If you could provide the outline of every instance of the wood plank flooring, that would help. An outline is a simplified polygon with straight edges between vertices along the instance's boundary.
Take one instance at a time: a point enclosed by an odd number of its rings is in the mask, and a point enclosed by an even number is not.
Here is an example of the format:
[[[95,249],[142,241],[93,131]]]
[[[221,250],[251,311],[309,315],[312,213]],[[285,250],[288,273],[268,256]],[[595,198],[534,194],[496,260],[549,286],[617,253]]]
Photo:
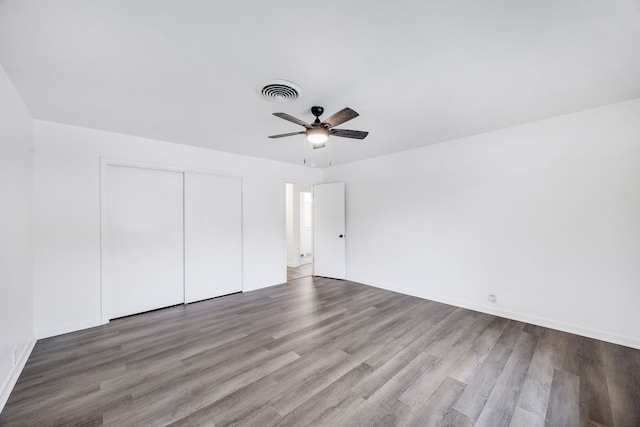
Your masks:
[[[287,267],[287,280],[289,281],[297,279],[304,277],[311,276],[313,273],[313,263],[306,263],[308,264],[303,264],[297,267]]]
[[[306,425],[335,426],[640,426],[640,351],[608,343],[344,281],[307,277],[274,287],[115,320],[107,325],[39,341],[0,417],[2,426],[297,426]]]

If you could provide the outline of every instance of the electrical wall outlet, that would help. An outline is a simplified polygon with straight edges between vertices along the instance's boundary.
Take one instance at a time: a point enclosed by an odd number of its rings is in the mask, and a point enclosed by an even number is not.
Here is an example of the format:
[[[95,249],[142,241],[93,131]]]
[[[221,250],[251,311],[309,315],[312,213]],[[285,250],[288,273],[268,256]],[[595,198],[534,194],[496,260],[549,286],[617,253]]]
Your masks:
[[[496,305],[497,305],[497,298],[495,294],[488,294],[488,300],[491,304]]]

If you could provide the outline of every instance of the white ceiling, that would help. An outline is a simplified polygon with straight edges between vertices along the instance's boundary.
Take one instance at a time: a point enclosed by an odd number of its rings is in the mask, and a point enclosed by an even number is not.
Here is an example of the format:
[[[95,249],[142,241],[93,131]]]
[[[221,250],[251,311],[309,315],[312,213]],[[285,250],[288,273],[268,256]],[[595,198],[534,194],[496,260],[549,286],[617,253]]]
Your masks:
[[[640,97],[640,0],[457,0],[355,1],[109,0],[0,0],[0,62],[18,89],[35,118],[301,164],[305,158],[321,167],[344,163]],[[340,127],[371,132],[364,141],[332,137],[327,148],[313,151],[302,135],[272,141],[267,135],[297,131],[303,128],[270,115],[278,110],[311,122],[310,106],[323,105],[327,116],[348,105],[362,115]],[[290,80],[302,86],[305,94],[293,103],[279,104],[266,101],[257,94],[256,87],[272,77]]]

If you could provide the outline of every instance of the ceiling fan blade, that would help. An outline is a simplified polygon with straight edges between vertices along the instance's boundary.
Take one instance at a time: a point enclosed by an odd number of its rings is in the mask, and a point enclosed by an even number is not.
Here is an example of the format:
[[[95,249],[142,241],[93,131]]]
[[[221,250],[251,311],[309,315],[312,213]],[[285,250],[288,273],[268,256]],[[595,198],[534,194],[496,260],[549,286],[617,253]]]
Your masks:
[[[278,113],[273,113],[273,115],[289,121],[295,123],[304,127],[307,128],[311,127],[310,125],[306,123],[301,120],[294,117],[285,113],[280,112]]]
[[[359,116],[359,114],[353,110],[347,107],[336,113],[331,116],[322,122],[330,127],[334,127],[346,122],[354,118]]]
[[[363,131],[352,130],[342,129],[331,129],[330,134],[335,136],[342,137],[357,139],[363,139],[367,136],[369,132]]]
[[[307,133],[305,131],[302,131],[298,132],[294,132],[282,134],[274,135],[267,137],[270,138],[278,138],[291,136],[296,135],[303,134]]]

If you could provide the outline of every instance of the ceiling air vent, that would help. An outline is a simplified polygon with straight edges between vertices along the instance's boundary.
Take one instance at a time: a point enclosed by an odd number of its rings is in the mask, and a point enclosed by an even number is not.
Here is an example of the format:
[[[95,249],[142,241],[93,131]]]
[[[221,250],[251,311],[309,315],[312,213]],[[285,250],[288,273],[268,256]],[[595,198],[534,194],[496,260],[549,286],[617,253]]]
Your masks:
[[[291,102],[299,98],[302,94],[302,88],[298,85],[292,82],[284,80],[271,80],[258,87],[258,92],[267,100],[280,103]]]

